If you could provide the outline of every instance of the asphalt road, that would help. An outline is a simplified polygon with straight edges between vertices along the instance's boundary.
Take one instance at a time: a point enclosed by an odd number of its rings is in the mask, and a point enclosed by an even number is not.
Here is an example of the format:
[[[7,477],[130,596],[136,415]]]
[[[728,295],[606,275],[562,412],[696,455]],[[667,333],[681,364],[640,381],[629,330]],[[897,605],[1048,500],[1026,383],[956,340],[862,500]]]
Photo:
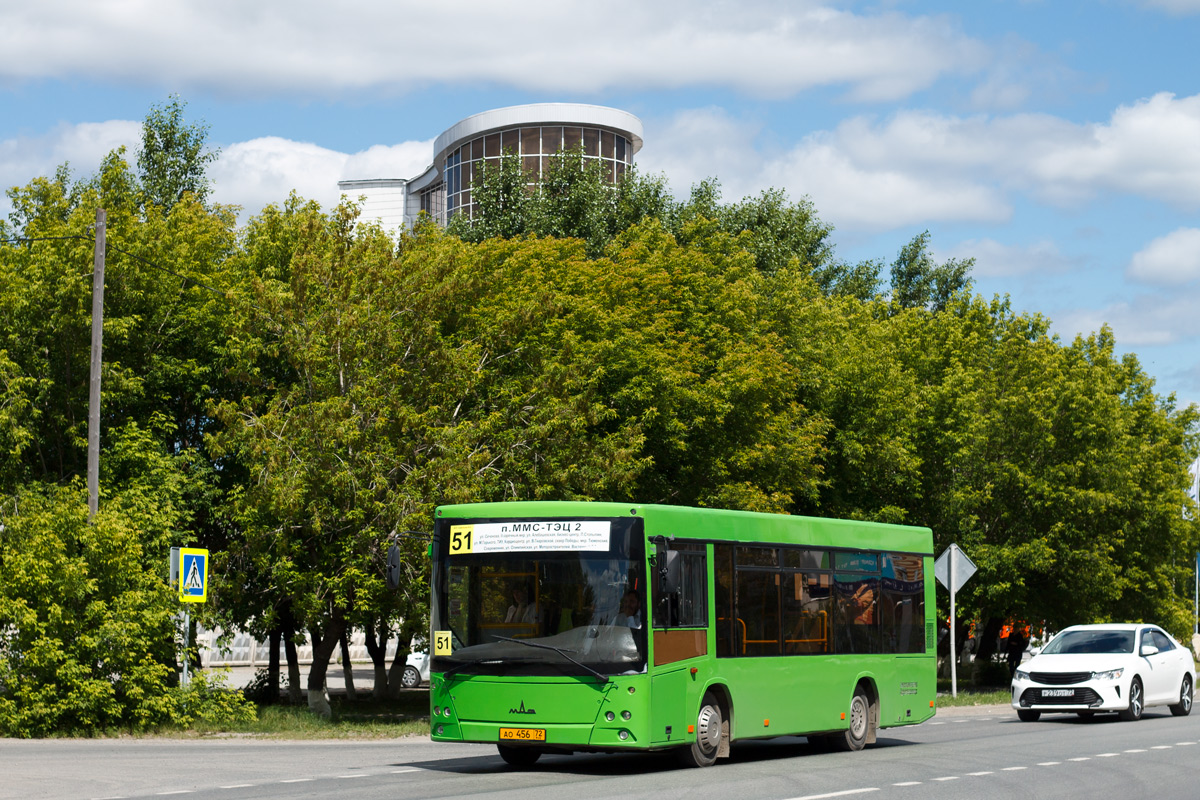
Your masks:
[[[859,753],[823,753],[799,737],[735,745],[732,758],[708,769],[682,769],[669,754],[546,756],[530,771],[508,769],[489,745],[436,745],[423,738],[362,742],[328,741],[285,742],[237,739],[174,740],[158,739],[0,741],[0,798],[128,798],[169,797],[244,800],[267,798],[417,798],[478,797],[493,800],[640,798],[775,800],[857,796],[909,800],[972,798],[1152,798],[1191,800],[1200,796],[1200,715],[1177,719],[1164,710],[1151,710],[1140,723],[1121,723],[1113,716],[1084,720],[1071,716],[1047,716],[1037,723],[1020,723],[1008,708],[951,709],[920,726],[882,731],[878,745]]]

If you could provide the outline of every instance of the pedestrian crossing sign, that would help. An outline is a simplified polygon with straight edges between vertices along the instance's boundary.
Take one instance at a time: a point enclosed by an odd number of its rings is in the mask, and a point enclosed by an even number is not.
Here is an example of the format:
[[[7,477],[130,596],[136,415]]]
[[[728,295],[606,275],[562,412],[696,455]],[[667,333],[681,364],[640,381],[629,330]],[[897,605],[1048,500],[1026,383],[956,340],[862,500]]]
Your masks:
[[[205,549],[185,548],[179,548],[179,558],[180,598],[182,602],[202,603],[206,602],[209,552]]]

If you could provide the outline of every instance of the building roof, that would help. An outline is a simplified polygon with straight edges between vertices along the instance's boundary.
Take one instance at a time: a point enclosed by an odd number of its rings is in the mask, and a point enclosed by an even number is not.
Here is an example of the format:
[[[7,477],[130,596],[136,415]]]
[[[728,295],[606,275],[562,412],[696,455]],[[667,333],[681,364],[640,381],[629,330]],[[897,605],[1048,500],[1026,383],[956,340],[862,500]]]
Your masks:
[[[538,103],[490,110],[467,117],[449,128],[437,137],[433,146],[435,164],[439,163],[446,151],[456,146],[462,141],[496,130],[531,125],[562,125],[603,127],[620,132],[630,141],[635,154],[641,149],[643,128],[641,121],[631,113],[618,109],[596,105],[569,103]]]

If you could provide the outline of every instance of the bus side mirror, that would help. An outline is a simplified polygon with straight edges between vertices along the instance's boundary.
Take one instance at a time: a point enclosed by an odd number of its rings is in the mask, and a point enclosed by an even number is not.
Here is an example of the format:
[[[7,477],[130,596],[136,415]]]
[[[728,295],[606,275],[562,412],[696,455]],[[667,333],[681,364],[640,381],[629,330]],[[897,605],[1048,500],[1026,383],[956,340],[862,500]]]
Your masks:
[[[401,566],[401,555],[399,545],[393,544],[388,548],[386,568],[386,582],[389,589],[393,591],[397,590],[400,586]]]
[[[663,559],[660,573],[662,578],[661,587],[662,593],[666,595],[678,594],[681,587],[681,569],[680,552],[673,550],[667,550],[659,556]]]

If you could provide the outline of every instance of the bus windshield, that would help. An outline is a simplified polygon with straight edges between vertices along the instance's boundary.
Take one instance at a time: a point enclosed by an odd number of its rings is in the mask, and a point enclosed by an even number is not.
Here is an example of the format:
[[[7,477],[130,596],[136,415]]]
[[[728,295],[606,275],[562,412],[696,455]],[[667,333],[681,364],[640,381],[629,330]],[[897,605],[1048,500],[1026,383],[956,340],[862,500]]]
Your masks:
[[[645,672],[647,635],[642,613],[646,591],[645,554],[641,520],[619,518],[596,520],[440,520],[439,555],[433,579],[432,630],[449,633],[450,652],[434,650],[433,671],[472,675],[547,675],[602,676]]]

